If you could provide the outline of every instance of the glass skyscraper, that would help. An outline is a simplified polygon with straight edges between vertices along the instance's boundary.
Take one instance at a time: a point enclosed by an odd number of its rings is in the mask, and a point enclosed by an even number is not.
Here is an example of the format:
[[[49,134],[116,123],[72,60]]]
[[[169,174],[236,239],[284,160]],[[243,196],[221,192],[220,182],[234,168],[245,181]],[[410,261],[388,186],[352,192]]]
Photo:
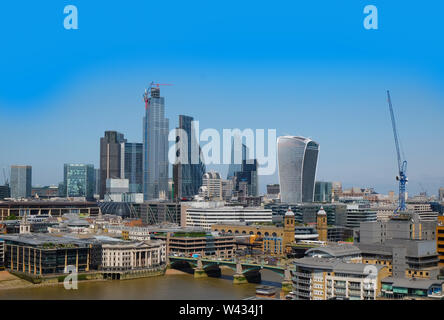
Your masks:
[[[199,189],[202,185],[202,178],[205,171],[205,166],[202,162],[201,155],[201,150],[197,138],[192,130],[192,124],[193,118],[189,116],[179,115],[179,126],[176,130],[176,161],[173,167],[174,195],[174,199],[190,198],[198,194]],[[196,147],[196,149],[192,148],[193,143]],[[193,160],[197,160],[198,163],[193,163]],[[193,158],[193,150],[196,154]]]
[[[332,182],[330,182],[316,181],[315,186],[315,192],[314,201],[317,202],[332,202],[332,195],[333,193]]]
[[[124,173],[122,177],[129,180],[129,193],[143,193],[143,143],[129,143],[127,142],[123,144],[124,152],[124,163],[123,165]]]
[[[165,98],[160,96],[160,88],[152,87],[146,102],[146,106],[145,115],[143,121],[143,191],[145,200],[153,200],[162,197],[168,198],[168,144],[169,122],[165,115]]]
[[[65,193],[66,197],[84,197],[89,200],[93,199],[95,187],[94,174],[95,176],[94,167],[92,164],[64,164],[64,183]]]
[[[315,179],[319,149],[319,144],[311,139],[297,136],[283,136],[278,138],[278,159],[279,175],[281,198],[281,203],[293,204],[305,202],[313,202],[314,195]]]
[[[10,180],[10,193],[12,198],[27,198],[31,197],[32,185],[32,167],[28,166],[12,165],[11,167]]]

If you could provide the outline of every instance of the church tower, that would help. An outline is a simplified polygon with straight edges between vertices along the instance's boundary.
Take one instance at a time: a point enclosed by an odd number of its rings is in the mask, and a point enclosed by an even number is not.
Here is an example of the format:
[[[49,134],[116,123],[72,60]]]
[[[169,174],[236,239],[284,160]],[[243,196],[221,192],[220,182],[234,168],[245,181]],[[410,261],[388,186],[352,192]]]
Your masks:
[[[284,232],[283,247],[286,248],[287,246],[295,241],[295,218],[294,214],[289,207],[287,212],[285,213],[284,222]]]
[[[20,222],[20,229],[19,233],[22,234],[27,234],[31,233],[31,229],[30,231],[31,226],[29,222],[27,220],[27,215],[25,212],[25,214],[21,221]]]
[[[318,240],[321,241],[327,241],[327,226],[328,228],[327,221],[327,215],[325,211],[322,206],[321,206],[320,210],[317,213],[317,231],[319,235]]]

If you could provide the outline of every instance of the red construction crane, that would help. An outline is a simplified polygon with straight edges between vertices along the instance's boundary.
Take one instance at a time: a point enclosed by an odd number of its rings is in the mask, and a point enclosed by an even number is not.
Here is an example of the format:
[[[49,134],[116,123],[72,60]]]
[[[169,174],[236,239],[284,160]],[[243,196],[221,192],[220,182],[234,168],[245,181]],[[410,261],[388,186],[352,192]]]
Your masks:
[[[157,87],[158,88],[161,86],[171,86],[174,84],[164,84],[151,82],[147,89],[145,89],[145,92],[143,96],[145,102],[145,106],[146,110],[148,108],[148,104],[149,98],[151,94],[151,90],[153,87]]]

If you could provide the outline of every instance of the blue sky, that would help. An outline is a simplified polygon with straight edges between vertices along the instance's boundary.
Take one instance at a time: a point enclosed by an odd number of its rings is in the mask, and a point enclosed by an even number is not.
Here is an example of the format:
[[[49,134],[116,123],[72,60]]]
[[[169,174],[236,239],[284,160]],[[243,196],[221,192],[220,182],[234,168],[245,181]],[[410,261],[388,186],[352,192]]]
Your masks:
[[[143,90],[152,80],[175,85],[162,89],[171,129],[176,126],[179,113],[190,115],[200,121],[200,128],[276,128],[278,135],[288,134],[308,136],[319,142],[321,147],[318,168],[318,179],[340,181],[346,186],[373,186],[380,192],[396,189],[396,165],[392,133],[385,91],[390,88],[400,133],[409,165],[409,192],[416,193],[424,189],[433,195],[444,182],[444,129],[444,71],[441,15],[444,5],[440,2],[353,0],[331,1],[135,1],[122,2],[71,0],[67,1],[17,1],[0,4],[0,114],[2,133],[0,141],[0,167],[16,164],[33,165],[33,184],[55,184],[62,180],[64,162],[92,163],[98,167],[99,139],[105,130],[120,130],[131,141],[141,141],[144,105],[142,99]],[[69,4],[77,5],[79,13],[79,30],[63,29],[63,7]],[[378,6],[379,30],[365,30],[363,8],[369,4]],[[262,185],[278,181],[276,176],[260,177]]]

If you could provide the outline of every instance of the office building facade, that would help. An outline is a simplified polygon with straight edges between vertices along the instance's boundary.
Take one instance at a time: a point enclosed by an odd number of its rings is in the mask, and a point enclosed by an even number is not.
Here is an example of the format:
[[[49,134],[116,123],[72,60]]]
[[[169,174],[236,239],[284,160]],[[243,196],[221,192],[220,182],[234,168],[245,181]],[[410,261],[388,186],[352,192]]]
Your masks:
[[[123,134],[115,131],[106,131],[104,136],[100,140],[100,199],[103,199],[106,191],[106,179],[118,179],[123,178],[122,173],[123,170],[122,165],[122,143],[126,142]]]
[[[333,193],[332,182],[330,182],[316,181],[315,186],[314,202],[330,203],[333,199]]]
[[[199,189],[202,184],[202,178],[205,171],[205,166],[202,161],[200,147],[195,133],[192,129],[193,118],[189,116],[181,115],[179,117],[179,126],[176,130],[176,160],[173,166],[174,195],[174,199],[191,198],[199,193]]]
[[[153,87],[146,102],[146,106],[145,115],[143,121],[143,191],[145,200],[153,200],[168,196],[168,143],[169,121],[165,116],[165,98],[160,96],[160,89]]]
[[[94,166],[91,164],[64,164],[64,185],[66,197],[84,197],[89,200],[93,199],[95,186],[94,179],[95,172],[94,171]]]
[[[12,198],[27,198],[31,197],[32,187],[32,166],[27,166],[13,165],[11,166],[10,181],[10,193]]]
[[[307,138],[295,136],[283,136],[278,138],[278,161],[281,202],[291,204],[306,202],[313,202],[314,195],[315,179],[319,149],[319,144]]]
[[[143,193],[143,143],[132,143],[126,142],[122,143],[123,153],[123,164],[121,167],[123,168],[123,172],[121,175],[122,178],[128,179],[129,183],[129,193]]]

